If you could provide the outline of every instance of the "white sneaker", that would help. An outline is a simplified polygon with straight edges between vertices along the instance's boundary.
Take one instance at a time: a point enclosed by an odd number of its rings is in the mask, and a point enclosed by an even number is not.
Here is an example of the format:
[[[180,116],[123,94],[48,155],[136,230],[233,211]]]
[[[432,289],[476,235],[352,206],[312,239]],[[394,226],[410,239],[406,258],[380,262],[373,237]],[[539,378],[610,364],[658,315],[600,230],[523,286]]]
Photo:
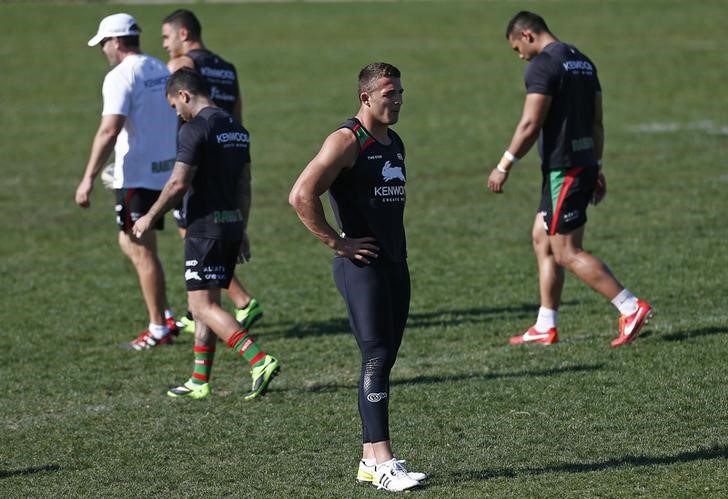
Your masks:
[[[420,485],[420,482],[410,477],[403,465],[395,458],[375,466],[375,471],[372,483],[379,489],[383,489],[391,491],[403,491]]]
[[[367,465],[364,460],[360,460],[356,480],[361,483],[373,482],[376,470],[376,465]],[[407,471],[407,475],[414,480],[421,482],[427,479],[428,475],[424,473]],[[405,461],[403,460],[397,460],[400,464],[404,465]]]

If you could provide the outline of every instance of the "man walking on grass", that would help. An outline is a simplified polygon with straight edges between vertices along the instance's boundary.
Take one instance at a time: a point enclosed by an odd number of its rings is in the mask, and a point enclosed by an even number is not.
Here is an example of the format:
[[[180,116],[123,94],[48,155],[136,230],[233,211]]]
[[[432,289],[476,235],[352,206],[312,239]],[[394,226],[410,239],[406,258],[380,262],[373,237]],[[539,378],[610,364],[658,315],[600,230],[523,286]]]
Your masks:
[[[118,238],[119,246],[132,263],[136,271],[149,316],[149,326],[128,345],[130,349],[145,350],[161,345],[170,344],[177,329],[171,312],[167,307],[165,276],[162,265],[158,257],[156,231],[163,229],[163,219],[158,219],[153,229],[138,238],[131,233],[131,226],[155,201],[168,178],[174,162],[176,118],[165,101],[164,86],[169,73],[162,61],[141,52],[139,40],[141,29],[133,17],[124,13],[107,16],[101,21],[96,35],[87,42],[90,47],[98,46],[112,67],[103,82],[103,108],[101,120],[93,142],[83,177],[76,190],[75,201],[80,207],[89,208],[94,181],[113,150],[115,157],[112,185],[116,195],[116,218],[119,229]]]
[[[564,269],[568,270],[593,289],[611,301],[620,313],[618,337],[610,343],[615,348],[633,341],[652,314],[650,304],[636,297],[619,283],[604,263],[583,249],[582,244],[587,219],[586,210],[590,200],[597,204],[606,195],[606,180],[601,170],[604,139],[601,90],[596,68],[592,61],[574,47],[558,40],[549,30],[544,20],[534,13],[523,11],[512,17],[507,27],[506,36],[512,49],[517,52],[520,58],[529,62],[524,76],[527,92],[522,116],[508,148],[488,178],[488,188],[495,193],[501,193],[514,164],[528,152],[538,138],[542,162],[542,199],[532,230],[534,248],[538,264],[541,304],[536,323],[525,332],[509,339],[511,345],[529,343],[552,344],[559,340],[556,326],[564,281]]]
[[[280,369],[278,360],[262,351],[254,340],[232,315],[220,306],[221,290],[228,287],[237,261],[244,262],[249,251],[248,240],[244,237],[250,206],[250,144],[248,132],[228,113],[214,105],[204,78],[194,70],[183,68],[171,75],[167,82],[166,91],[168,101],[186,123],[179,129],[176,161],[171,176],[155,204],[135,224],[132,230],[139,237],[146,233],[162,215],[174,207],[184,195],[188,221],[185,242],[185,279],[188,292],[188,305],[195,318],[195,368],[188,382],[166,392],[170,397],[203,398],[210,394],[209,381],[218,337],[244,357],[251,367],[252,389],[244,398],[249,401],[264,394],[270,382]]]

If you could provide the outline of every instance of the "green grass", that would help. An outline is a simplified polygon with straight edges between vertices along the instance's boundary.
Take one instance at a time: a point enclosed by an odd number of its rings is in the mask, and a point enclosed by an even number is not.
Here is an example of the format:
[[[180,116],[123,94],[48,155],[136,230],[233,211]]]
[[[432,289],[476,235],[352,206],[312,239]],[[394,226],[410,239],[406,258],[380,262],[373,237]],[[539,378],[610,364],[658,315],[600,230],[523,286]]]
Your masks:
[[[724,1],[614,1],[201,4],[193,6],[203,23],[206,44],[238,65],[245,97],[245,118],[253,136],[254,196],[252,219],[253,261],[239,270],[244,282],[262,303],[266,315],[254,332],[262,346],[282,359],[283,371],[263,401],[246,404],[241,397],[250,382],[242,360],[221,347],[213,374],[213,396],[200,402],[167,399],[165,389],[186,379],[192,368],[191,337],[182,338],[174,347],[138,354],[116,348],[145,326],[145,313],[135,276],[116,245],[111,195],[98,186],[89,211],[79,210],[72,201],[100,115],[100,83],[108,67],[98,51],[84,46],[102,16],[122,9],[135,14],[144,29],[143,49],[162,57],[157,23],[174,5],[0,5],[3,62],[0,149],[2,153],[0,275],[5,289],[0,305],[1,372],[0,413],[0,495],[4,497],[218,497],[373,497],[381,494],[353,482],[360,446],[356,393],[358,353],[330,274],[330,253],[306,232],[287,203],[288,189],[330,130],[356,111],[356,71],[375,59],[399,65],[407,93],[399,130],[408,147],[408,238],[413,287],[411,319],[393,376],[391,415],[394,448],[414,468],[434,475],[417,497],[716,497],[728,495],[728,438],[726,241],[728,124],[725,84]],[[569,276],[559,323],[563,343],[547,348],[508,348],[506,338],[531,324],[537,308],[536,269],[529,242],[540,179],[534,150],[513,173],[503,197],[486,193],[486,176],[507,144],[523,104],[523,68],[503,39],[504,25],[515,10],[526,7],[539,11],[562,39],[576,44],[597,63],[605,93],[607,200],[590,214],[586,247],[605,260],[628,287],[654,304],[658,316],[633,346],[611,350],[618,315],[610,304]],[[183,312],[182,248],[169,217],[160,244],[173,308]]]

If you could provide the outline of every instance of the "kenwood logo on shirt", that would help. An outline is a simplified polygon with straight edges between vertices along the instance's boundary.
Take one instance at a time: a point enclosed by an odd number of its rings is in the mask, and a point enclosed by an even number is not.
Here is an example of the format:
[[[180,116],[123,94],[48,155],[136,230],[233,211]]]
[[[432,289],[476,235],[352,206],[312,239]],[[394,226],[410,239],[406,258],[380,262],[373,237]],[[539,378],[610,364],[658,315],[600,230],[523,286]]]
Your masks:
[[[228,69],[218,69],[206,67],[200,68],[200,73],[204,76],[208,77],[221,78],[231,80],[235,80],[235,73]]]
[[[565,61],[561,64],[566,71],[583,70],[581,71],[593,72],[593,67],[588,61],[578,60],[571,60],[569,61]]]
[[[222,144],[232,142],[249,143],[249,137],[247,133],[241,132],[224,132],[216,135],[216,139],[218,144]]]

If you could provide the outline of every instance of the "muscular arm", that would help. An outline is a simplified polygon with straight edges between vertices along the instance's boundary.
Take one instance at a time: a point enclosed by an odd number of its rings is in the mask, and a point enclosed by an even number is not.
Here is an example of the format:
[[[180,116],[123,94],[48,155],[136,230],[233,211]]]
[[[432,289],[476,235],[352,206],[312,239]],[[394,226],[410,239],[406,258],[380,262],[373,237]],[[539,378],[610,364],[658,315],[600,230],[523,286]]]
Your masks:
[[[101,119],[100,124],[94,137],[89,157],[83,177],[76,191],[76,203],[83,207],[88,207],[90,204],[89,199],[94,180],[112,152],[118,136],[124,125],[126,117],[122,115],[104,115]]]
[[[541,129],[544,123],[550,107],[552,98],[548,95],[533,93],[526,95],[522,116],[516,128],[508,149],[512,154],[518,158],[523,157],[531,148],[538,138]]]
[[[289,195],[289,201],[308,230],[321,241],[340,255],[368,263],[367,257],[376,257],[377,248],[373,243],[373,238],[368,237],[356,239],[342,238],[326,219],[320,196],[327,191],[342,170],[353,165],[358,151],[356,139],[349,130],[341,129],[331,134],[326,140],[320,150],[299,176]]]
[[[326,192],[343,168],[351,166],[354,162],[356,157],[356,139],[349,131],[341,129],[331,134],[326,140],[318,153],[309,163],[297,179],[289,195],[289,202],[295,210],[303,223],[316,237],[329,247],[335,249],[339,236],[337,232],[326,220],[320,196]]]
[[[534,93],[529,93],[526,97],[521,118],[515,130],[507,151],[517,158],[523,157],[530,149],[537,140],[542,127],[548,114],[552,99],[549,95]],[[497,167],[492,170],[488,180],[488,188],[495,193],[503,193],[503,187],[508,177],[508,172],[514,163],[504,155],[500,160]],[[500,168],[507,170],[502,172]]]

